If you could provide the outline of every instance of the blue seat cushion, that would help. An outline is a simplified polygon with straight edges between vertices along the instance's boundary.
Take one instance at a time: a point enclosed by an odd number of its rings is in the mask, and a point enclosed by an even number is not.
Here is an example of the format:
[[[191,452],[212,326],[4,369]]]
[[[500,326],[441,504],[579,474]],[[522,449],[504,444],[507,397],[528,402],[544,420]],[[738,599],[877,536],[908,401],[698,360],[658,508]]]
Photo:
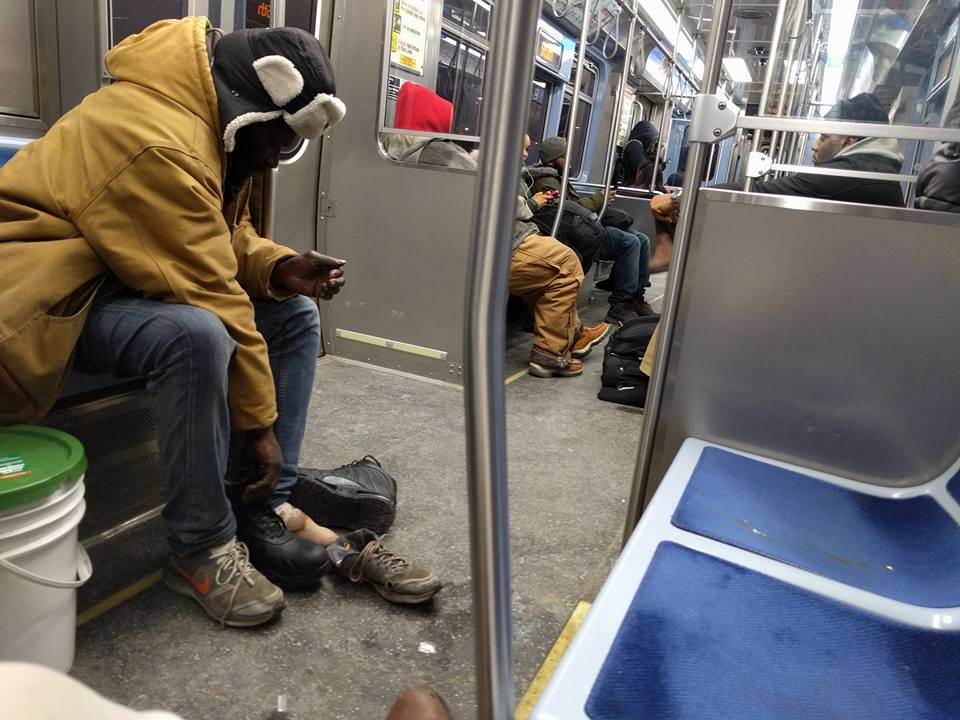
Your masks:
[[[672,543],[662,543],[635,595],[584,707],[591,720],[920,720],[955,720],[960,717],[960,682],[956,681],[960,658],[960,633],[913,628],[871,615],[727,562]]]
[[[8,148],[0,147],[0,167],[4,164],[10,159],[12,158],[16,151],[16,150]]]
[[[897,500],[867,495],[721,449],[708,447],[703,452],[671,521],[676,527],[788,563],[849,585],[912,604],[931,607],[960,606],[960,528],[933,498],[925,496]]]
[[[948,489],[952,496],[960,503],[960,472],[958,472],[957,475],[952,478],[948,484]]]

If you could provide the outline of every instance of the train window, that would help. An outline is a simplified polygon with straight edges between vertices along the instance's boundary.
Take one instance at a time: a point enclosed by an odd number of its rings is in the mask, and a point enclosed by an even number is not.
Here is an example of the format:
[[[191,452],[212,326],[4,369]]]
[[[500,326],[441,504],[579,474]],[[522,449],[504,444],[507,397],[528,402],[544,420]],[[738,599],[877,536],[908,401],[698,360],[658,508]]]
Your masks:
[[[490,4],[481,0],[444,0],[442,14],[443,19],[465,31],[483,38],[488,38],[491,10]]]
[[[479,135],[481,103],[486,54],[485,50],[463,39],[441,30],[436,93],[453,104],[454,112],[454,120],[451,132],[466,135]]]
[[[549,104],[549,89],[546,82],[535,79],[532,86],[530,106],[528,114],[527,133],[531,140],[531,147],[527,159],[528,164],[532,164],[538,156],[538,150],[541,139],[544,137]]]
[[[590,121],[593,109],[593,94],[596,88],[597,80],[597,69],[590,62],[586,61],[581,81],[580,101],[577,113],[574,141],[570,158],[570,169],[571,177],[579,177],[582,170],[586,140],[590,130]],[[572,100],[572,91],[569,84],[565,90],[559,126],[559,134],[565,136],[567,131]],[[571,75],[575,77],[576,65]]]
[[[151,0],[147,2],[143,0],[111,0],[109,5],[110,19],[110,43],[111,47],[130,35],[138,33],[156,21],[168,18],[180,18],[188,14],[188,0]]]

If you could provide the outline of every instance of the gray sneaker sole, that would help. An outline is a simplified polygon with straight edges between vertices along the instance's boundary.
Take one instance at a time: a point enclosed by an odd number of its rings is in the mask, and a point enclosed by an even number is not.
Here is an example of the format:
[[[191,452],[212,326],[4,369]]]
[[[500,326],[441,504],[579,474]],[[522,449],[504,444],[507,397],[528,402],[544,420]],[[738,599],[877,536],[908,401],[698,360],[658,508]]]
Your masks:
[[[211,607],[206,601],[206,597],[197,592],[189,582],[166,569],[163,576],[164,584],[173,591],[179,594],[193,599],[202,607],[206,614],[217,622],[221,622],[221,618],[215,613],[217,608]],[[224,625],[241,628],[255,627],[270,622],[279,617],[286,605],[286,601],[282,600],[279,604],[264,613],[240,618],[229,618],[222,621]]]
[[[430,600],[442,589],[442,585],[430,590],[419,594],[399,593],[380,586],[368,581],[368,582],[384,599],[397,604],[403,604],[407,605],[420,604]]]

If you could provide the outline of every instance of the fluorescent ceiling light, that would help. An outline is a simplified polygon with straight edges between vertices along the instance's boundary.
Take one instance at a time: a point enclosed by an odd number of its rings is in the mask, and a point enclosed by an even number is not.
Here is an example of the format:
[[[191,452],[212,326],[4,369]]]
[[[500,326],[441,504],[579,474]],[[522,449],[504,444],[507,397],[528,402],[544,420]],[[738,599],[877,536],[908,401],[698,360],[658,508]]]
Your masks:
[[[725,57],[722,62],[727,73],[733,82],[738,83],[749,83],[753,81],[752,76],[745,60],[739,57]]]

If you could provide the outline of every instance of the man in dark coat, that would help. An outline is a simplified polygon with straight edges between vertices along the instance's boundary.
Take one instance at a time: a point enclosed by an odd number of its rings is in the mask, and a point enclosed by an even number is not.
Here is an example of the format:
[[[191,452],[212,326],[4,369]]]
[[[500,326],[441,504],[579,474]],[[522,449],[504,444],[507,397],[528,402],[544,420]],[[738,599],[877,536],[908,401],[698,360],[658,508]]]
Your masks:
[[[901,207],[905,206],[900,185],[896,181],[800,173],[772,180],[755,182],[752,192],[809,197],[831,200]],[[892,173],[900,173],[903,159],[899,140],[891,138],[868,138],[843,135],[821,134],[813,146],[813,165],[824,169]],[[887,111],[873,94],[863,93],[848,100],[840,100],[827,115],[825,119],[867,123],[888,123]],[[734,185],[730,189],[742,189]]]
[[[960,143],[941,143],[921,170],[918,177],[915,206],[919,209],[960,213]],[[960,128],[960,103],[956,103],[948,115],[946,126],[952,128]]]

